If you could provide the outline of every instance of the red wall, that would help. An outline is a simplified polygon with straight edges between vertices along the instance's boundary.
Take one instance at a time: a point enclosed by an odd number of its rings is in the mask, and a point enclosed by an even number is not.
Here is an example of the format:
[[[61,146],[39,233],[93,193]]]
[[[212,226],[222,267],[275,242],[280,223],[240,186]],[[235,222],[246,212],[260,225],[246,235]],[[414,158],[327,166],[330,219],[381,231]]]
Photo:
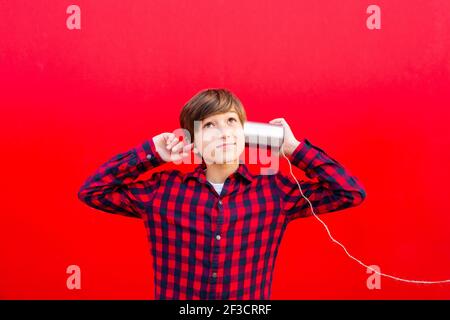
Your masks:
[[[444,0],[350,1],[319,0],[315,1],[168,1],[0,1],[0,64],[1,146],[0,299],[111,299],[153,299],[152,261],[142,221],[101,212],[88,207],[77,199],[78,188],[95,169],[110,158],[159,133],[178,129],[178,115],[184,103],[197,92],[207,87],[226,87],[244,102],[249,120],[267,122],[273,118],[284,117],[299,138],[303,136],[335,158],[359,178],[366,188],[367,198],[361,206],[322,216],[336,238],[344,243],[351,253],[366,263],[380,265],[381,271],[404,278],[430,280],[450,279],[450,207],[449,203],[450,159],[449,119],[450,91],[450,2]],[[403,283],[386,278],[381,278],[381,289],[368,290],[366,269],[348,258],[342,249],[330,241],[323,227],[313,218],[295,220],[289,225],[281,245],[274,273],[272,299],[409,299],[450,298],[450,284],[424,285]],[[80,266],[82,289],[70,291],[66,286],[66,267],[73,264]],[[66,28],[67,7],[76,3],[81,9],[81,31]],[[368,30],[366,9],[371,3],[381,7],[381,30]]]

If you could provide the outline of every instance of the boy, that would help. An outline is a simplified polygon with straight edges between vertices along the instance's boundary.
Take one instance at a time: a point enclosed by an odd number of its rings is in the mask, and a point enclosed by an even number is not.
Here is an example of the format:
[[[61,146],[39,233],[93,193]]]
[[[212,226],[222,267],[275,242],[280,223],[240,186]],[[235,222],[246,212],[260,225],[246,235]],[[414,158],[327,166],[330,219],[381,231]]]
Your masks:
[[[179,141],[173,133],[162,133],[126,152],[117,155],[101,166],[84,184],[78,192],[79,199],[94,208],[108,212],[133,217],[142,218],[147,231],[154,263],[155,281],[155,299],[270,299],[272,275],[278,248],[287,224],[294,219],[312,215],[309,205],[302,196],[296,182],[289,176],[278,172],[272,175],[253,175],[239,158],[245,147],[243,125],[246,120],[245,110],[237,97],[226,89],[208,89],[198,93],[185,104],[180,115],[180,126],[195,140]],[[362,185],[340,164],[306,139],[297,140],[283,117],[269,122],[284,126],[285,136],[281,149],[293,164],[303,170],[308,178],[318,178],[319,183],[300,181],[304,195],[311,201],[316,214],[335,211],[359,205],[365,199],[365,191]],[[202,156],[202,163],[189,173],[173,170],[156,172],[147,180],[135,181],[140,174],[171,161],[178,161],[188,156],[193,148],[197,155]]]

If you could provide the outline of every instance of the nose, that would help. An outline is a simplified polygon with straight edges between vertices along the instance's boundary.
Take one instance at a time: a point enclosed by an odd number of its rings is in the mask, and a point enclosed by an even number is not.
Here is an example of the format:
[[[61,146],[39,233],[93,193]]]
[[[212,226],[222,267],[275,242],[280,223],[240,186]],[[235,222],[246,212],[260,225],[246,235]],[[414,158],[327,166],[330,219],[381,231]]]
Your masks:
[[[225,124],[226,125],[220,125],[219,127],[220,133],[220,137],[224,138],[229,137],[231,136],[232,130],[229,126]]]

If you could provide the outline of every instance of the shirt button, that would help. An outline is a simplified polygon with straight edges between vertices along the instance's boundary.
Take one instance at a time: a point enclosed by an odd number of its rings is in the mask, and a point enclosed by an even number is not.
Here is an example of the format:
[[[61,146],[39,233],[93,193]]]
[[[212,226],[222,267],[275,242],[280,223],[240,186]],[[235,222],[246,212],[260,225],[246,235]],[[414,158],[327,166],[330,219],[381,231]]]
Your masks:
[[[216,239],[219,240],[221,239],[221,236],[220,235],[216,235]]]
[[[215,271],[212,275],[213,278],[217,278],[217,274]]]
[[[222,201],[220,199],[219,202],[218,202],[220,206],[222,205]]]
[[[147,154],[146,158],[149,160],[153,157],[152,156],[151,154]]]

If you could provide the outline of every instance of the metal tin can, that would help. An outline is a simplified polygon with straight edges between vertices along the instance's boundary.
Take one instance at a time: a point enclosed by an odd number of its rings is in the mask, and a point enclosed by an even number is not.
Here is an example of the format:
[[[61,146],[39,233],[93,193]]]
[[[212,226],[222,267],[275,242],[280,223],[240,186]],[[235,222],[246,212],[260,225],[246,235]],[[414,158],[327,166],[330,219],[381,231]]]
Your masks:
[[[280,125],[274,125],[266,123],[254,122],[250,121],[246,121],[244,124],[245,143],[250,146],[254,145],[265,146],[269,146],[273,148],[280,148],[283,142],[284,138],[284,127]]]

